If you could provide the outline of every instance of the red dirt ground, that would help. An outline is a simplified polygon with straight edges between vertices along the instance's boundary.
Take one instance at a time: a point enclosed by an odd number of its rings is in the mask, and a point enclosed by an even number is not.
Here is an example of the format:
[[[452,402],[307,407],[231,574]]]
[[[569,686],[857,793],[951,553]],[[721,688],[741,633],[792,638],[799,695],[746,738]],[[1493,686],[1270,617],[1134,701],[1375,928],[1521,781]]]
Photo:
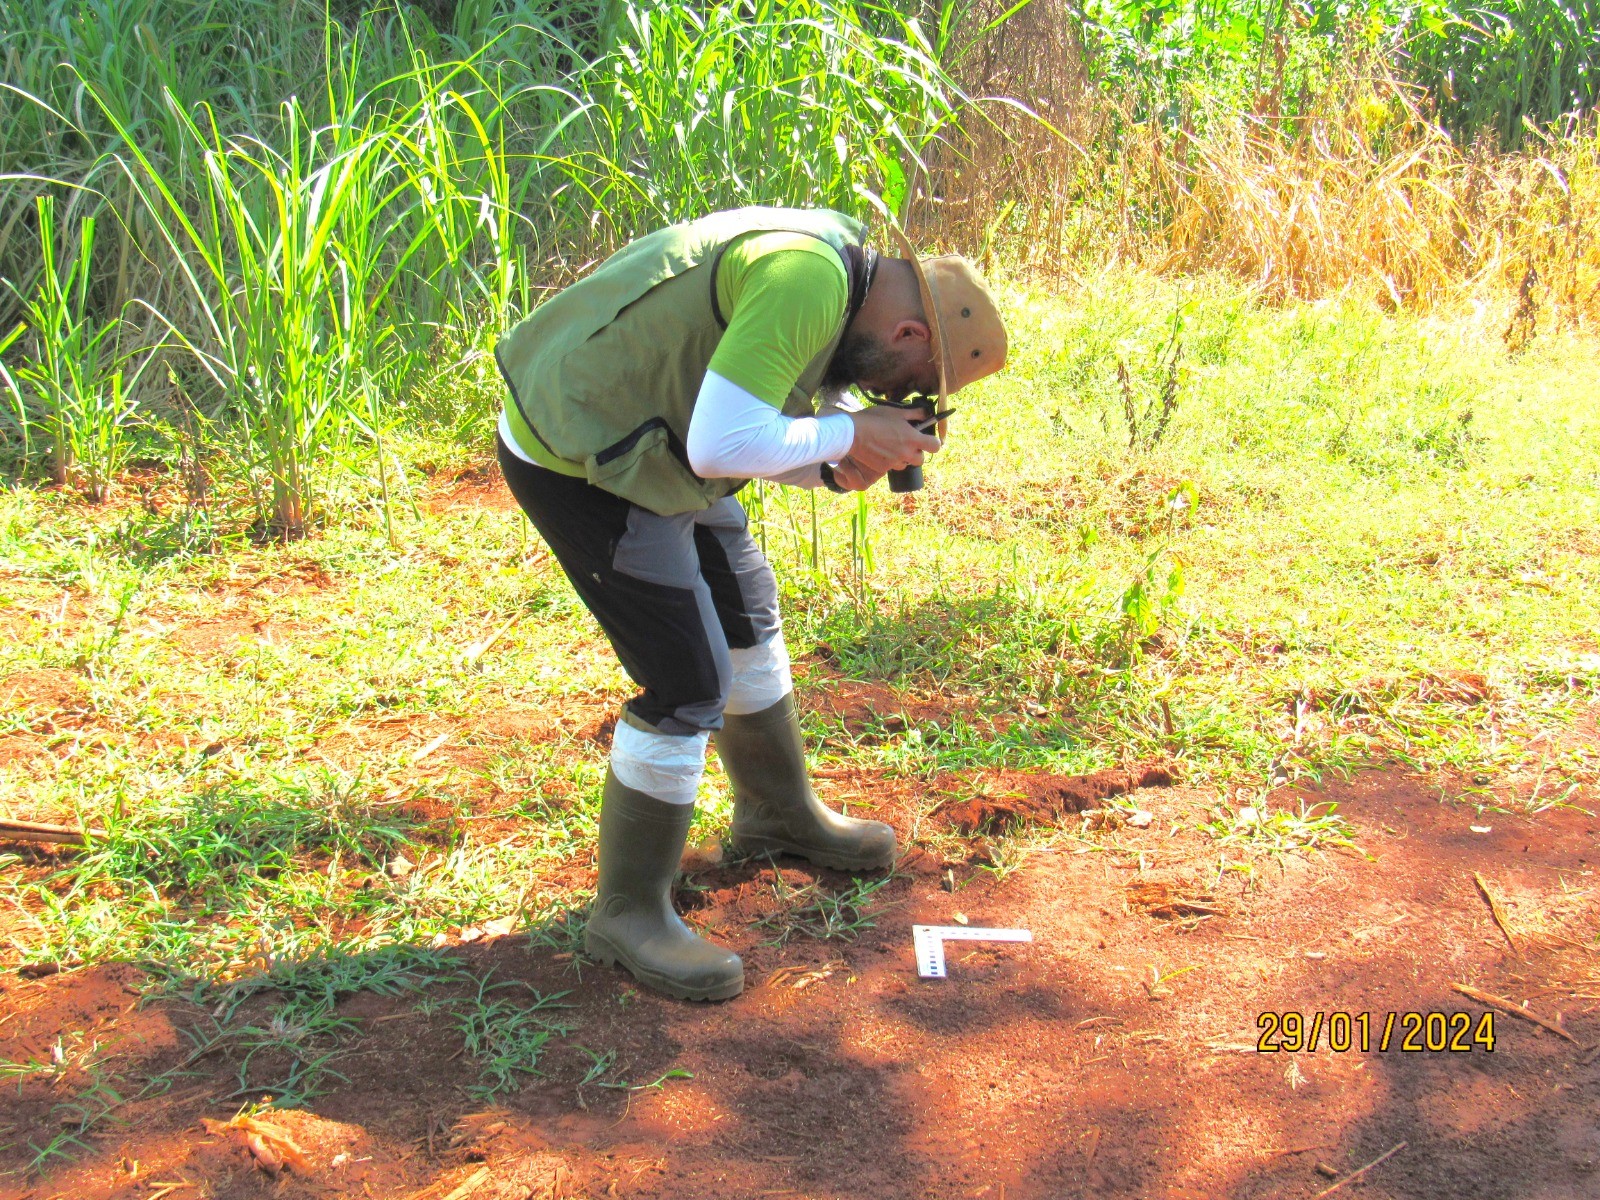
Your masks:
[[[415,998],[356,994],[341,1007],[363,1030],[334,1066],[349,1078],[304,1110],[267,1115],[306,1150],[311,1173],[270,1178],[254,1166],[240,1134],[207,1129],[238,1111],[233,1064],[202,1058],[170,1095],[128,1106],[81,1160],[37,1179],[0,1177],[0,1197],[351,1197],[496,1200],[595,1197],[699,1197],[1310,1198],[1403,1142],[1405,1146],[1338,1194],[1374,1198],[1568,1200],[1600,1194],[1600,1009],[1595,872],[1597,819],[1568,809],[1525,820],[1442,803],[1418,781],[1391,770],[1324,789],[1360,829],[1360,849],[1257,860],[1253,885],[1225,865],[1239,857],[1198,834],[1169,831],[1205,799],[1177,788],[1135,794],[1156,820],[1100,844],[1064,840],[1003,876],[957,862],[914,850],[856,941],[771,940],[779,877],[771,865],[734,864],[699,873],[683,899],[689,918],[745,956],[748,991],[730,1004],[694,1007],[636,991],[623,976],[505,936],[461,948],[473,969],[567,995],[581,1028],[548,1051],[545,1076],[487,1111],[463,1092],[477,1077],[448,1021],[418,1013]],[[0,999],[0,1058],[28,1059],[74,1029],[118,1055],[113,1085],[181,1063],[203,1013],[176,999],[139,1006],[135,969],[100,964],[35,981],[8,975]],[[1257,1053],[1257,1015],[1268,1011],[1372,1013],[1375,1041],[1387,1012],[1484,1011],[1450,989],[1458,981],[1513,999],[1568,1028],[1576,1045],[1506,1013],[1496,1016],[1494,1052]],[[0,1107],[0,1169],[18,1167],[83,1081],[26,1082]],[[952,946],[949,980],[918,981],[909,926],[960,920],[1030,928],[1034,944]],[[905,836],[913,784],[852,778],[823,785],[857,811],[874,790]],[[578,1047],[618,1051],[612,1078],[647,1084],[676,1068],[693,1074],[631,1093],[578,1085],[591,1061]],[[1478,872],[1502,904],[1509,934],[1498,928],[1473,878]],[[785,886],[818,878],[796,861],[778,864]]]

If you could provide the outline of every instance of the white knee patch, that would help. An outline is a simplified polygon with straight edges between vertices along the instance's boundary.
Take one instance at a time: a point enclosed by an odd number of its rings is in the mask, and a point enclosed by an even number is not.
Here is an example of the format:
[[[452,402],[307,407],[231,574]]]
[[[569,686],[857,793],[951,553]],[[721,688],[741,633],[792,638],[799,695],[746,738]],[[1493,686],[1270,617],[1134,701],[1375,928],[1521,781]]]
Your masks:
[[[610,759],[611,768],[618,781],[630,788],[669,803],[694,804],[703,771],[709,734],[704,732],[687,736],[671,735],[642,730],[620,719],[615,728]]]
[[[780,630],[766,641],[747,649],[731,649],[732,680],[725,712],[732,715],[745,715],[766,709],[788,694],[793,688],[789,656]]]

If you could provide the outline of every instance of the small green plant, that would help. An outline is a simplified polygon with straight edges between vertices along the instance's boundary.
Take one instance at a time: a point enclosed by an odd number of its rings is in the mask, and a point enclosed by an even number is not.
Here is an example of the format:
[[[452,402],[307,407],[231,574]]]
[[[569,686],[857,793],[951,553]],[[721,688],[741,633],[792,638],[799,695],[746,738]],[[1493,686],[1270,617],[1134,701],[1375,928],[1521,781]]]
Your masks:
[[[577,1086],[580,1088],[600,1080],[611,1070],[617,1059],[617,1051],[613,1048],[599,1053],[584,1046],[576,1046],[578,1050],[588,1056],[591,1061],[589,1067]]]
[[[1124,360],[1117,358],[1117,378],[1128,435],[1127,447],[1128,451],[1149,452],[1162,442],[1179,401],[1180,382],[1179,367],[1184,352],[1180,336],[1184,327],[1184,306],[1180,305],[1172,317],[1168,341],[1156,354],[1153,372],[1158,382],[1153,395],[1145,397],[1142,404],[1136,398],[1133,379]]]
[[[53,1094],[70,1091],[71,1095],[50,1105],[50,1125],[58,1131],[42,1145],[29,1140],[28,1147],[33,1156],[20,1169],[24,1175],[43,1171],[56,1160],[66,1162],[92,1149],[86,1138],[107,1122],[123,1123],[115,1112],[125,1104],[125,1097],[109,1083],[107,1067],[113,1056],[99,1053],[99,1045],[80,1034],[57,1038],[44,1059],[0,1062],[0,1080],[16,1079],[20,1096],[35,1078]],[[135,1099],[148,1094],[148,1088]]]
[[[620,1081],[603,1083],[599,1086],[610,1088],[635,1092],[647,1090],[661,1090],[669,1080],[694,1078],[693,1073],[683,1068],[672,1068],[651,1082],[640,1084],[631,1084],[626,1081]]]
[[[569,1034],[575,1026],[557,1014],[568,1006],[559,1003],[567,992],[545,995],[518,981],[491,982],[492,972],[477,980],[476,993],[455,1005],[456,1027],[463,1037],[466,1052],[480,1067],[480,1083],[467,1090],[476,1097],[487,1102],[503,1092],[519,1090],[525,1077],[539,1075],[538,1065],[551,1038]],[[504,989],[522,989],[509,995],[494,995]]]
[[[1155,547],[1146,553],[1132,580],[1119,596],[1118,606],[1128,631],[1134,638],[1146,638],[1153,634],[1179,611],[1179,602],[1185,593],[1185,579],[1182,559],[1171,551],[1179,522],[1188,519],[1198,506],[1198,490],[1192,482],[1184,481],[1169,491],[1163,498],[1158,520],[1164,528],[1164,535]]]
[[[70,1161],[78,1155],[92,1153],[92,1147],[86,1140],[90,1134],[108,1121],[122,1123],[114,1114],[124,1103],[124,1097],[96,1072],[91,1072],[90,1084],[69,1100],[61,1102],[52,1108],[51,1117],[60,1123],[60,1130],[52,1139],[42,1146],[30,1141],[28,1145],[35,1155],[24,1168],[25,1173],[41,1172],[55,1160]]]
[[[758,920],[757,925],[776,931],[768,944],[782,946],[797,933],[820,940],[838,938],[852,941],[862,930],[874,927],[875,921],[869,913],[876,895],[893,877],[888,875],[872,879],[857,879],[840,892],[829,891],[818,881],[797,888],[790,885],[779,871],[775,870],[774,895],[783,908]]]
[[[1252,850],[1276,853],[1327,846],[1355,847],[1355,829],[1338,811],[1338,804],[1331,802],[1307,803],[1301,800],[1294,811],[1283,809],[1271,810],[1264,807],[1244,806],[1236,811],[1222,807],[1213,810],[1212,819],[1202,824],[1202,830],[1211,834],[1220,844],[1245,846]]]

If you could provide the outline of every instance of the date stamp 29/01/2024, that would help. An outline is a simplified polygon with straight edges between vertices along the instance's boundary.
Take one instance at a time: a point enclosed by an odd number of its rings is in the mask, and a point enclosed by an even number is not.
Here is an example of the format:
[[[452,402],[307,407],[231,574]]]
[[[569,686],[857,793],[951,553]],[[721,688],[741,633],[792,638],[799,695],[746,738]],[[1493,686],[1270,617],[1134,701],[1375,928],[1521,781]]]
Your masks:
[[[1494,1013],[1426,1012],[1351,1013],[1342,1011],[1309,1013],[1268,1011],[1259,1014],[1256,1024],[1260,1032],[1255,1049],[1261,1053],[1313,1053],[1323,1046],[1336,1053],[1354,1052],[1459,1053],[1495,1050]]]

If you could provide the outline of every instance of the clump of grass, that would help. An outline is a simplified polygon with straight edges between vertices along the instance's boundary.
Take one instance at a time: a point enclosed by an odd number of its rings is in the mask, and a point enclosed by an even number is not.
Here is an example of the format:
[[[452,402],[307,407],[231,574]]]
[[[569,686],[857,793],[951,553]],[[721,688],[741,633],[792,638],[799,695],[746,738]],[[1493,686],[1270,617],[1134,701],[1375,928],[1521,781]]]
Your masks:
[[[305,854],[342,855],[352,864],[378,868],[394,850],[407,844],[416,822],[374,810],[357,800],[343,783],[324,771],[320,787],[332,786],[332,793],[321,791],[315,779],[307,796],[274,796],[249,783],[203,789],[170,806],[146,805],[131,820],[111,820],[106,838],[75,859],[67,870],[84,879],[105,875],[124,879],[142,877],[156,883],[198,893],[233,890],[252,878],[276,876]]]
[[[32,453],[32,432],[39,431],[49,477],[59,487],[77,480],[89,501],[103,504],[130,454],[128,427],[134,412],[133,394],[142,370],[126,371],[129,353],[120,347],[125,329],[121,314],[102,315],[92,301],[96,220],[92,215],[81,218],[75,237],[58,230],[55,196],[39,195],[35,211],[40,253],[37,289],[33,294],[18,294],[24,320],[7,339],[7,346],[27,331],[39,357],[22,359],[14,371],[0,371],[0,381],[9,387],[15,427],[25,455]]]
[[[486,1102],[508,1091],[518,1090],[527,1077],[540,1075],[538,1065],[551,1038],[570,1035],[574,1027],[570,1019],[558,1015],[566,1007],[560,1003],[566,992],[545,995],[516,981],[491,982],[488,975],[477,980],[474,994],[453,1005],[456,1027],[462,1036],[466,1053],[480,1066],[480,1083],[468,1089],[469,1093]],[[509,994],[493,994],[505,988],[523,989]]]
[[[460,981],[464,973],[450,956],[425,948],[402,945],[318,947],[303,957],[283,959],[234,980],[176,980],[172,987],[211,1012],[211,1028],[187,1031],[196,1047],[173,1074],[177,1074],[205,1058],[220,1056],[233,1062],[239,1086],[231,1096],[267,1095],[281,1107],[301,1106],[344,1078],[334,1067],[346,1044],[360,1032],[359,1022],[336,1011],[339,1002],[363,990],[386,996],[420,992],[435,985]]]
[[[780,946],[787,944],[791,937],[800,934],[819,940],[841,939],[852,940],[862,931],[876,925],[871,912],[876,894],[892,880],[892,875],[855,880],[842,891],[832,891],[816,881],[796,888],[787,882],[779,872],[775,872],[774,897],[782,907],[756,923],[775,932],[769,944]]]
[[[1222,845],[1244,847],[1253,851],[1275,853],[1312,849],[1325,846],[1354,847],[1355,830],[1332,802],[1307,803],[1299,801],[1295,810],[1245,806],[1235,812],[1221,807],[1200,827]]]

